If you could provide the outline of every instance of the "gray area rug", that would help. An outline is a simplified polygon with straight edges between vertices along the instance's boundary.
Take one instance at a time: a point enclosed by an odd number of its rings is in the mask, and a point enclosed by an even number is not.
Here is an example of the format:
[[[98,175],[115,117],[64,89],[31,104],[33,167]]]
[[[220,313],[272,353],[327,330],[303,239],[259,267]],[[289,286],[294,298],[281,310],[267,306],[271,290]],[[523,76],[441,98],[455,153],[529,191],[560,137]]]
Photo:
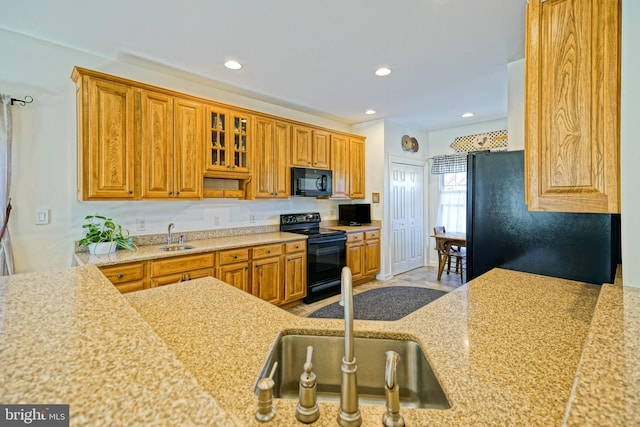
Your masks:
[[[367,291],[354,295],[354,319],[365,320],[377,320],[390,321],[397,320],[430,303],[448,292],[418,287],[391,286]],[[314,318],[344,318],[344,307],[337,302],[321,308],[312,313],[307,317]]]

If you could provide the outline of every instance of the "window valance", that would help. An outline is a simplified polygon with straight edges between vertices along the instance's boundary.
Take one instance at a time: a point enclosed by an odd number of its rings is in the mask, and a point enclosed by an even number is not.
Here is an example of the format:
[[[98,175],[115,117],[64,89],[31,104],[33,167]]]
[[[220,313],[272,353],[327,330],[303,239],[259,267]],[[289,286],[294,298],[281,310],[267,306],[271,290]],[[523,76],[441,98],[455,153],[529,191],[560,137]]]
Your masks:
[[[433,157],[433,162],[431,168],[431,174],[442,174],[449,173],[466,172],[467,168],[467,153],[455,153],[457,154],[438,155]]]

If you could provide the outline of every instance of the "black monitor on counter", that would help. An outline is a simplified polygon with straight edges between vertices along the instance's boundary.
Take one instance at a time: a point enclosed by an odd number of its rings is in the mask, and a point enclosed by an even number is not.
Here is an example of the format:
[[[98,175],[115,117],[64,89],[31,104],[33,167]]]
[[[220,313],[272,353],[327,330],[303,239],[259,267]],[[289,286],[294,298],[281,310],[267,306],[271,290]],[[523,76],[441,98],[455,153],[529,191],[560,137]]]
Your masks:
[[[340,204],[338,207],[338,219],[339,225],[357,226],[371,223],[371,204]]]

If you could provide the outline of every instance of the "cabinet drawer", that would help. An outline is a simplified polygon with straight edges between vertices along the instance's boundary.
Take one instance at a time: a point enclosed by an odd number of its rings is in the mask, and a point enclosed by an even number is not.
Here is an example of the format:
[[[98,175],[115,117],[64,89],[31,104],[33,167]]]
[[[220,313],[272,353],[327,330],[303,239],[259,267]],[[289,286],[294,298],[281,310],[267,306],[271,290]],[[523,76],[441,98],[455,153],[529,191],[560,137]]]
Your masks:
[[[213,268],[214,264],[214,257],[213,253],[202,254],[185,256],[174,257],[151,262],[151,277],[194,270],[208,267]]]
[[[100,269],[105,276],[115,285],[136,280],[142,281],[144,277],[144,263],[133,263],[131,264],[125,264],[100,267]]]
[[[115,287],[122,293],[126,293],[140,290],[144,289],[144,281],[140,280],[121,284],[115,284]]]
[[[236,249],[221,251],[219,254],[219,265],[226,265],[238,262],[248,261],[249,257],[249,248],[239,248],[241,249]]]
[[[285,251],[286,253],[290,253],[301,252],[306,250],[306,241],[297,241],[295,242],[290,242],[285,244]]]
[[[203,269],[195,270],[181,273],[169,274],[164,276],[153,278],[151,281],[151,286],[154,287],[162,286],[200,278],[214,275],[214,271],[213,268],[207,268]]]
[[[258,259],[262,258],[282,255],[282,244],[276,244],[274,245],[268,245],[256,247],[253,250],[253,259]]]
[[[380,235],[380,231],[378,230],[374,230],[376,231],[369,231],[365,232],[365,240],[379,239]]]
[[[363,241],[364,237],[364,233],[362,232],[357,232],[355,233],[348,233],[347,236],[347,243],[350,243]]]

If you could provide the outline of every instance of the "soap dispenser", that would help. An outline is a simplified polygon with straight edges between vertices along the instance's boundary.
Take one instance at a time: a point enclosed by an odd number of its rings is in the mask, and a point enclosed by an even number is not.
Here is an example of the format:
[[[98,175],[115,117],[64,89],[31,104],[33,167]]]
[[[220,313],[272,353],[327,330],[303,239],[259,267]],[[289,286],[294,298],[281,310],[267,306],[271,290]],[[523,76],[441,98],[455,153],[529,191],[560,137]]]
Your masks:
[[[313,364],[312,366],[313,347],[308,345],[306,361],[304,365],[304,370],[300,376],[299,389],[299,402],[296,409],[296,419],[303,423],[312,423],[318,419],[320,415],[320,411],[317,402],[316,375],[312,370]]]

